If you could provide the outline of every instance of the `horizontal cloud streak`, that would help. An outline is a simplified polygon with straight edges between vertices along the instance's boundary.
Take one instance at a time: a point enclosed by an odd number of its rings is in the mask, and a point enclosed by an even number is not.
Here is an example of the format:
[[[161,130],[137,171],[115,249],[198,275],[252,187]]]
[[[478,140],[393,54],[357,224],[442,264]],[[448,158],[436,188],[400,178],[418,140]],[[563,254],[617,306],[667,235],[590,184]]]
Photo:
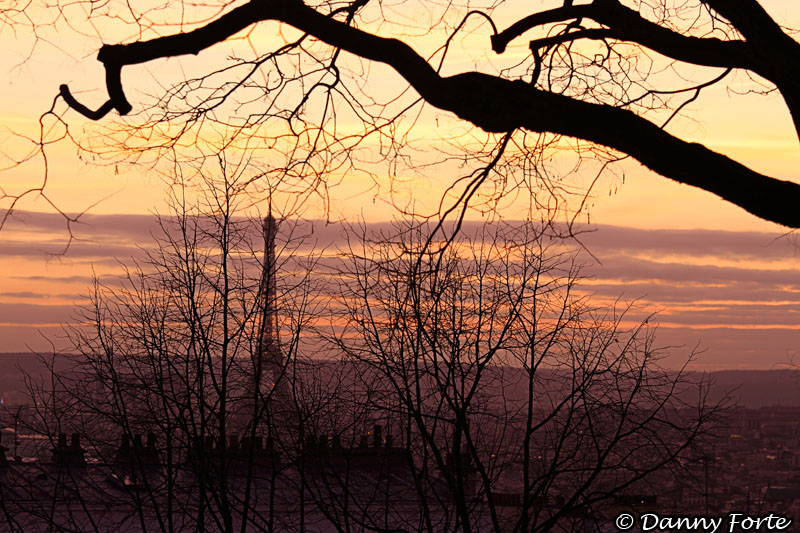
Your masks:
[[[23,303],[17,303],[13,304],[6,304],[0,305],[0,323],[5,324],[28,325],[43,324],[57,324],[66,321],[75,314],[75,307],[70,305],[43,305]]]
[[[778,233],[666,230],[647,230],[609,226],[581,227],[580,242],[592,253],[582,255],[590,279],[579,290],[594,295],[597,303],[638,300],[629,317],[642,317],[655,310],[659,313],[657,320],[663,322],[659,343],[693,346],[700,340],[709,349],[700,358],[699,366],[766,368],[787,361],[787,354],[800,347],[800,264],[796,239]],[[63,219],[60,215],[18,212],[0,235],[0,258],[4,290],[0,295],[0,324],[19,324],[18,335],[36,326],[70,321],[72,305],[41,305],[43,297],[82,300],[77,296],[87,293],[91,280],[88,264],[93,264],[105,283],[118,284],[119,262],[127,263],[131,257],[142,257],[141,247],[151,247],[159,230],[152,215],[87,215],[72,227],[75,239],[62,259],[72,265],[71,270],[45,266],[43,251],[59,252],[68,240]],[[334,252],[347,247],[346,228],[341,224],[309,221],[295,224],[293,235],[306,237],[298,258],[284,262],[287,270],[299,268],[305,251],[325,249],[330,253],[318,263],[324,272],[318,278],[332,276],[340,262]],[[388,235],[396,231],[391,223],[355,226],[374,236],[381,232]],[[480,235],[482,224],[468,221],[463,228],[467,235]],[[258,253],[260,240],[258,223],[252,224],[252,242]],[[285,235],[288,224],[281,228]]]
[[[62,243],[43,243],[12,242],[4,243],[0,250],[0,257],[30,257],[34,258],[48,255],[66,258],[70,260],[92,258],[102,261],[106,261],[110,258],[124,258],[139,254],[139,248],[132,244],[128,245],[116,245],[108,242],[86,243],[71,243],[68,248]]]
[[[687,285],[728,283],[733,282],[746,282],[763,283],[766,279],[771,284],[787,285],[794,290],[800,290],[800,270],[759,268],[765,266],[755,264],[752,268],[685,264],[670,262],[659,262],[654,260],[634,257],[612,256],[606,260],[603,250],[598,248],[592,251],[602,260],[601,268],[591,270],[606,279],[615,279],[621,281],[663,281]]]
[[[785,259],[797,256],[800,250],[796,236],[782,233],[736,232],[713,230],[645,230],[633,228],[610,226],[597,226],[597,231],[585,234],[580,238],[591,249],[595,247],[603,250],[608,254],[619,253],[628,254],[648,252],[660,256],[671,254],[689,255],[698,257],[711,256],[723,259],[750,260]]]

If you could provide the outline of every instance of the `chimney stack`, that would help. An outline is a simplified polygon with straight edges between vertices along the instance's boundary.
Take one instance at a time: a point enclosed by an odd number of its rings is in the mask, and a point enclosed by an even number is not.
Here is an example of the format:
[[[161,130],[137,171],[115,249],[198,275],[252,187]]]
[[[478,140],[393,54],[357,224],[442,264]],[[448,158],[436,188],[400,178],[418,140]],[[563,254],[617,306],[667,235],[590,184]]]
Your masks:
[[[382,434],[381,436],[382,429],[379,424],[374,424],[373,445],[374,448],[380,448],[382,444]]]
[[[52,460],[54,464],[62,466],[68,466],[70,465],[81,466],[85,465],[85,459],[84,455],[85,451],[81,448],[80,441],[80,433],[73,433],[71,437],[71,442],[69,446],[67,444],[67,436],[63,433],[59,433],[58,442],[57,446],[52,449]]]
[[[8,463],[5,453],[5,452],[9,449],[1,444],[0,445],[0,467],[2,466],[6,466]],[[2,441],[2,433],[0,430],[0,444]]]

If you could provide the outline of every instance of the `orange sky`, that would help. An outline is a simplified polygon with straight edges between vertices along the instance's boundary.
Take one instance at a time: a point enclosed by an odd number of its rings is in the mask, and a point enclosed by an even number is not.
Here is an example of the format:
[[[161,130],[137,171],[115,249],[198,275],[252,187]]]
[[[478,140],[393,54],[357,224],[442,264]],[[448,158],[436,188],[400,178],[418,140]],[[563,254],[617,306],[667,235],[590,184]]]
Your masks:
[[[61,25],[58,32],[44,30],[35,48],[30,33],[0,26],[0,67],[9,74],[0,85],[0,151],[17,160],[32,147],[12,134],[36,135],[39,115],[49,107],[60,83],[67,82],[81,97],[97,106],[102,100],[103,70],[94,58],[99,43],[134,39],[131,28],[105,20],[93,28],[77,26],[82,35]],[[748,334],[749,350],[754,350],[769,337],[770,353],[766,359],[739,357],[733,366],[763,366],[784,362],[794,346],[793,325],[785,324],[736,324],[734,315],[720,313],[724,321],[710,316],[717,310],[746,305],[782,306],[786,317],[800,309],[792,291],[782,300],[774,291],[787,285],[781,275],[799,270],[794,251],[779,243],[781,258],[759,258],[762,247],[774,247],[772,234],[753,239],[742,237],[755,248],[707,254],[650,249],[636,260],[662,265],[687,265],[704,268],[740,269],[753,273],[760,281],[723,282],[733,291],[737,283],[753,283],[770,296],[725,299],[718,292],[709,300],[691,300],[689,287],[697,283],[690,268],[680,285],[685,296],[679,303],[652,296],[649,301],[662,313],[663,324],[674,330],[669,336],[690,345],[713,329],[716,354],[741,345],[742,330],[752,326],[760,329]],[[729,86],[712,87],[686,109],[687,117],[672,124],[670,130],[686,139],[702,142],[763,173],[795,180],[800,161],[800,146],[782,101],[774,95],[740,95],[733,92],[747,86],[743,76],[731,77]],[[48,322],[13,324],[0,318],[0,341],[10,350],[21,350],[26,345],[42,346],[32,333],[39,326],[69,320],[64,311],[71,306],[94,262],[97,270],[107,269],[108,248],[91,255],[48,258],[41,250],[55,250],[66,241],[66,230],[56,225],[27,230],[18,225],[0,232],[0,246],[18,251],[0,253],[0,305],[7,317],[23,306],[47,305],[60,306],[40,313]],[[693,229],[780,233],[780,228],[758,219],[708,194],[650,174],[634,162],[625,162],[617,172],[625,174],[625,183],[610,178],[598,186],[590,213],[592,223],[640,229],[684,230]],[[50,170],[47,194],[63,211],[76,212],[89,208],[93,214],[145,214],[154,209],[164,211],[164,182],[143,167],[134,165],[99,165],[77,159],[75,147],[63,142],[49,148]],[[132,92],[156,90],[155,80],[204,69],[233,50],[272,45],[282,39],[275,25],[265,25],[252,34],[252,40],[227,43],[199,56],[125,68],[123,79]],[[385,220],[393,212],[377,197],[372,180],[350,175],[331,194],[331,218],[364,216],[369,221]],[[446,183],[440,170],[431,176],[418,172],[401,177],[405,182],[397,188],[398,201],[412,201],[419,210],[434,210]],[[476,24],[462,42],[462,49],[452,51],[448,67],[457,70],[487,58],[500,64],[509,58],[490,58],[485,28]],[[35,158],[26,164],[0,173],[0,185],[12,193],[36,186],[42,181],[42,160]],[[658,293],[665,280],[635,275],[635,282],[617,277],[601,267],[596,270],[611,290],[615,284],[630,297]],[[783,24],[800,28],[800,4],[791,0],[765,0],[761,3]],[[510,2],[495,14],[501,26],[522,14],[527,2]],[[374,66],[370,72],[374,91],[384,91],[395,82],[391,75]],[[99,131],[97,126],[67,114],[73,132],[79,136]],[[34,212],[54,212],[47,203],[31,195],[18,208]],[[411,39],[419,51],[433,51],[440,43],[435,36],[418,35]],[[627,255],[603,241],[596,255],[630,259]],[[430,121],[419,132],[420,143],[439,134]],[[514,218],[522,212],[518,203],[505,207],[505,217]],[[691,242],[714,235],[684,233],[684,238]],[[716,368],[725,361],[717,354],[707,365]],[[469,130],[455,120],[446,127]],[[310,209],[305,215],[316,218],[320,210]],[[618,265],[620,269],[643,267],[639,264]],[[90,227],[82,235],[97,240]],[[98,246],[107,247],[109,242],[100,236]],[[647,240],[646,233],[638,232],[635,238]],[[119,119],[106,117],[107,124]]]

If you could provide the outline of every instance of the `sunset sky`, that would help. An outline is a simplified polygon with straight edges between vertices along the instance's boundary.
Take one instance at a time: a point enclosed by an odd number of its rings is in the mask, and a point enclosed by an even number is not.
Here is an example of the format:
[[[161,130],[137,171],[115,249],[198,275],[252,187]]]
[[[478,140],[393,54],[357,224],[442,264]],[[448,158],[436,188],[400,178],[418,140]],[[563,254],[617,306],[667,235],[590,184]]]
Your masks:
[[[584,288],[604,302],[639,300],[637,306],[658,313],[658,343],[675,347],[675,366],[697,345],[704,351],[694,363],[694,368],[772,368],[788,363],[800,349],[800,242],[777,225],[763,221],[703,191],[675,184],[628,160],[617,167],[617,178],[609,178],[596,187],[589,212],[594,231],[582,240],[598,261],[587,270],[593,276]],[[87,211],[66,253],[61,254],[68,241],[67,227],[52,205],[36,195],[26,196],[0,233],[0,351],[46,349],[51,339],[58,345],[59,324],[69,322],[74,306],[81,303],[93,272],[109,275],[119,271],[119,263],[137,254],[137,245],[150,243],[153,210],[165,212],[167,183],[152,170],[158,163],[142,159],[147,165],[112,160],[110,165],[91,160],[66,141],[48,147],[49,176],[45,192],[59,210],[70,213]],[[34,146],[16,134],[38,137],[39,116],[50,107],[60,83],[66,83],[93,108],[103,102],[103,70],[94,55],[102,42],[127,42],[137,37],[129,26],[104,19],[91,28],[59,22],[56,30],[43,28],[37,43],[24,27],[0,26],[0,66],[7,75],[0,85],[0,151],[3,155],[0,186],[11,195],[41,184],[44,168],[40,156],[14,167]],[[800,146],[787,111],[778,94],[737,94],[751,82],[738,73],[719,85],[706,89],[669,130],[685,139],[701,142],[761,172],[785,179],[799,180]],[[267,23],[249,36],[189,58],[125,68],[123,81],[132,83],[131,94],[158,93],[158,81],[204,69],[234,52],[280,43],[294,35]],[[374,181],[345,176],[331,192],[327,215],[331,220],[364,218],[375,225],[394,215],[377,196]],[[418,171],[403,176],[397,194],[420,210],[434,209],[450,181],[438,171],[428,175]],[[456,71],[477,64],[475,46],[489,57],[487,30],[476,24],[448,65]],[[793,0],[762,0],[762,4],[786,27],[800,28],[800,4]],[[109,115],[98,125],[83,121],[73,111],[64,114],[74,135],[84,138],[101,135],[103,127],[121,119]],[[525,14],[524,3],[509,3],[509,9],[495,11],[500,27]],[[396,82],[397,77],[376,67],[369,78],[379,93]],[[432,53],[442,42],[435,36],[416,35],[412,40],[418,50]],[[425,152],[424,141],[437,135],[430,125],[415,139],[417,152]],[[519,204],[504,205],[502,215],[511,220],[521,215]],[[319,206],[311,205],[303,214],[310,219],[323,218]],[[470,129],[455,119],[444,127]],[[79,7],[67,16],[81,17]],[[329,226],[326,235],[336,240]]]

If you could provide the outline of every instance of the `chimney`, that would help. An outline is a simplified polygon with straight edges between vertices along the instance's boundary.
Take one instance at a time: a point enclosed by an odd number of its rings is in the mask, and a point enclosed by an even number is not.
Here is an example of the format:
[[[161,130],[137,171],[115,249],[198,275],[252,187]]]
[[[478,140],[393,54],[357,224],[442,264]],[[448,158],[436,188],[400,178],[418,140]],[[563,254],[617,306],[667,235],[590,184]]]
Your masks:
[[[75,433],[71,435],[71,443],[67,447],[67,441],[66,434],[60,432],[58,440],[58,444],[52,451],[53,464],[62,465],[77,465],[81,466],[85,464],[84,451],[81,447],[80,442],[80,433]]]
[[[8,464],[8,462],[5,453],[8,449],[7,447],[3,446],[0,444],[0,466],[4,466]],[[2,433],[0,430],[0,443],[2,442]]]
[[[373,445],[374,448],[380,448],[382,443],[382,437],[381,433],[382,429],[379,424],[374,424]]]

